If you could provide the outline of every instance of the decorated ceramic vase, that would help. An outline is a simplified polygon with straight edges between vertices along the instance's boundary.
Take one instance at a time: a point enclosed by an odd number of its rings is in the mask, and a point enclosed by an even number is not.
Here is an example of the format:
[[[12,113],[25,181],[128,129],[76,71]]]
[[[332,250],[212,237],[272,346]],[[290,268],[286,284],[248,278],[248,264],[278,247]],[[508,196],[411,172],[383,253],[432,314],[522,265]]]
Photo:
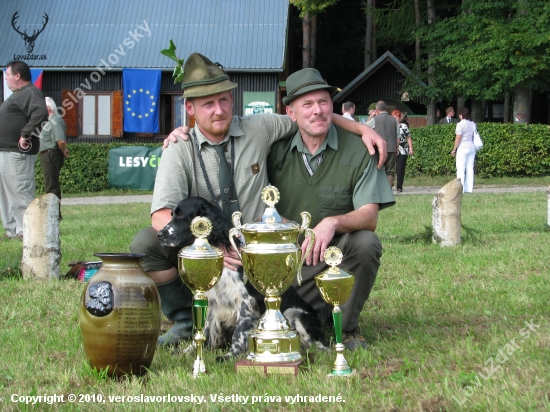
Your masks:
[[[80,302],[79,317],[85,353],[92,367],[101,370],[107,368],[109,376],[119,376],[127,374],[142,375],[146,373],[153,359],[160,329],[160,304],[158,290],[153,281],[141,268],[139,260],[146,255],[126,253],[99,253],[94,255],[102,260],[102,266],[86,285]]]

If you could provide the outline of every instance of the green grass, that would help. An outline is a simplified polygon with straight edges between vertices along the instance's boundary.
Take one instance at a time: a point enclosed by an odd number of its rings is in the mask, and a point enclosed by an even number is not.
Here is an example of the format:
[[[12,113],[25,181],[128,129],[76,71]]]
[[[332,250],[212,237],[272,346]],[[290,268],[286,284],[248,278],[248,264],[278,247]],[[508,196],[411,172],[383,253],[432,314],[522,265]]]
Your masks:
[[[21,255],[21,242],[1,242],[0,266],[3,270],[0,285],[0,410],[22,410],[24,405],[10,401],[11,395],[100,394],[104,396],[177,395],[205,396],[208,402],[198,406],[187,403],[159,403],[152,405],[132,403],[67,403],[50,406],[42,402],[27,410],[185,410],[234,411],[263,410],[330,411],[537,411],[550,409],[549,371],[550,347],[550,231],[544,230],[547,219],[547,198],[544,192],[531,193],[480,194],[464,196],[462,209],[463,241],[458,247],[442,248],[429,241],[432,195],[400,196],[397,205],[381,212],[377,232],[384,246],[384,254],[376,283],[362,315],[360,325],[369,345],[368,351],[346,353],[346,359],[356,371],[354,378],[326,378],[336,354],[312,351],[313,364],[296,379],[278,376],[268,378],[234,374],[232,364],[215,364],[215,354],[207,351],[205,361],[211,375],[199,380],[189,378],[193,357],[158,349],[147,377],[113,381],[87,365],[80,337],[77,309],[84,285],[74,281],[32,281],[5,273],[6,267],[16,265]],[[61,232],[64,272],[70,260],[95,260],[94,252],[126,252],[134,233],[149,222],[149,204],[64,206]],[[289,403],[284,396],[315,396],[319,394],[344,398],[345,403]],[[209,399],[216,394],[227,396],[234,394],[261,398],[256,404],[214,403]],[[525,322],[537,324],[531,332]],[[280,402],[264,396],[282,397]]]

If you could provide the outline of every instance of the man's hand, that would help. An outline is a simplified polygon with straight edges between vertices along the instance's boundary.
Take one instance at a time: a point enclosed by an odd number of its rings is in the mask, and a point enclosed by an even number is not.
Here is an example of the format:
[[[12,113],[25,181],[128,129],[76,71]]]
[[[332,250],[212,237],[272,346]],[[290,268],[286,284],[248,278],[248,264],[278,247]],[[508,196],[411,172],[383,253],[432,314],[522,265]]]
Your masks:
[[[32,146],[32,144],[31,139],[20,136],[18,144],[21,151],[23,152],[27,152],[31,150]]]
[[[332,114],[333,123],[349,132],[359,135],[361,135],[363,142],[367,148],[372,157],[376,154],[375,146],[378,150],[379,156],[379,161],[377,167],[380,170],[383,166],[387,157],[386,142],[374,129],[364,124],[347,119],[335,113]]]
[[[363,205],[358,209],[342,215],[331,216],[323,219],[313,230],[315,234],[315,244],[310,254],[306,258],[305,265],[315,265],[320,262],[324,261],[324,253],[336,233],[348,233],[360,230],[368,230],[374,232],[376,229],[379,207],[377,203]],[[310,239],[306,238],[301,247],[304,256]]]
[[[174,129],[163,142],[162,150],[163,150],[167,148],[170,142],[177,143],[177,139],[178,137],[184,140],[188,140],[189,128],[188,126],[181,126],[181,127]]]
[[[377,168],[380,169],[383,167],[387,157],[386,143],[384,139],[377,133],[372,129],[368,128],[372,131],[371,132],[362,134],[362,140],[372,157],[375,153],[374,145],[378,148],[379,158]]]
[[[310,254],[306,256],[306,265],[316,265],[320,262],[324,262],[324,254],[327,247],[328,247],[334,236],[338,223],[337,219],[331,217],[327,217],[320,222],[313,230],[315,234],[315,244]],[[306,238],[302,244],[302,254],[305,255],[310,238]]]
[[[235,250],[231,247],[232,248],[226,248],[222,246],[220,249],[221,249],[224,255],[224,267],[236,271],[238,271],[238,266],[242,266],[242,262],[239,257]]]

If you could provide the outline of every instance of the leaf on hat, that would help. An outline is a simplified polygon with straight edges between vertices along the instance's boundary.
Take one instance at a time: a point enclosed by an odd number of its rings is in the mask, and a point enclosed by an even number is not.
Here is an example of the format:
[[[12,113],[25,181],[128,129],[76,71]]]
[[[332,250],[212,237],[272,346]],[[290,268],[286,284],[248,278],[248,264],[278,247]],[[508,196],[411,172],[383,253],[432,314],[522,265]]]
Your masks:
[[[177,63],[176,67],[174,69],[173,76],[175,84],[182,82],[184,75],[184,69],[183,65],[184,63],[184,59],[179,59],[175,53],[176,47],[172,40],[170,40],[169,48],[161,50],[161,54],[162,54],[173,60]]]

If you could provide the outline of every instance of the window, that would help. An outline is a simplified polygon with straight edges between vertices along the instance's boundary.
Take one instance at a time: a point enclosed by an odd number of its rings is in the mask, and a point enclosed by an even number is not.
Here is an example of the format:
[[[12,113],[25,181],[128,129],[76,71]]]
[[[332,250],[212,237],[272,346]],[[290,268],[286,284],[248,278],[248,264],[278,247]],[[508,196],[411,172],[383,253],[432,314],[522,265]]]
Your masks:
[[[176,128],[187,124],[187,114],[185,108],[185,101],[182,97],[180,92],[177,94],[161,94],[160,101],[160,108],[159,112],[160,120],[160,126],[159,135],[167,135]]]
[[[87,136],[112,137],[122,137],[123,133],[122,129],[123,125],[122,108],[122,91],[88,92],[78,100],[74,96],[72,90],[62,90],[62,101],[68,103],[63,105],[66,111],[64,118],[67,128],[67,135],[72,137]]]
[[[83,98],[81,103],[82,135],[87,136],[111,136],[111,96],[110,95],[85,95]]]

